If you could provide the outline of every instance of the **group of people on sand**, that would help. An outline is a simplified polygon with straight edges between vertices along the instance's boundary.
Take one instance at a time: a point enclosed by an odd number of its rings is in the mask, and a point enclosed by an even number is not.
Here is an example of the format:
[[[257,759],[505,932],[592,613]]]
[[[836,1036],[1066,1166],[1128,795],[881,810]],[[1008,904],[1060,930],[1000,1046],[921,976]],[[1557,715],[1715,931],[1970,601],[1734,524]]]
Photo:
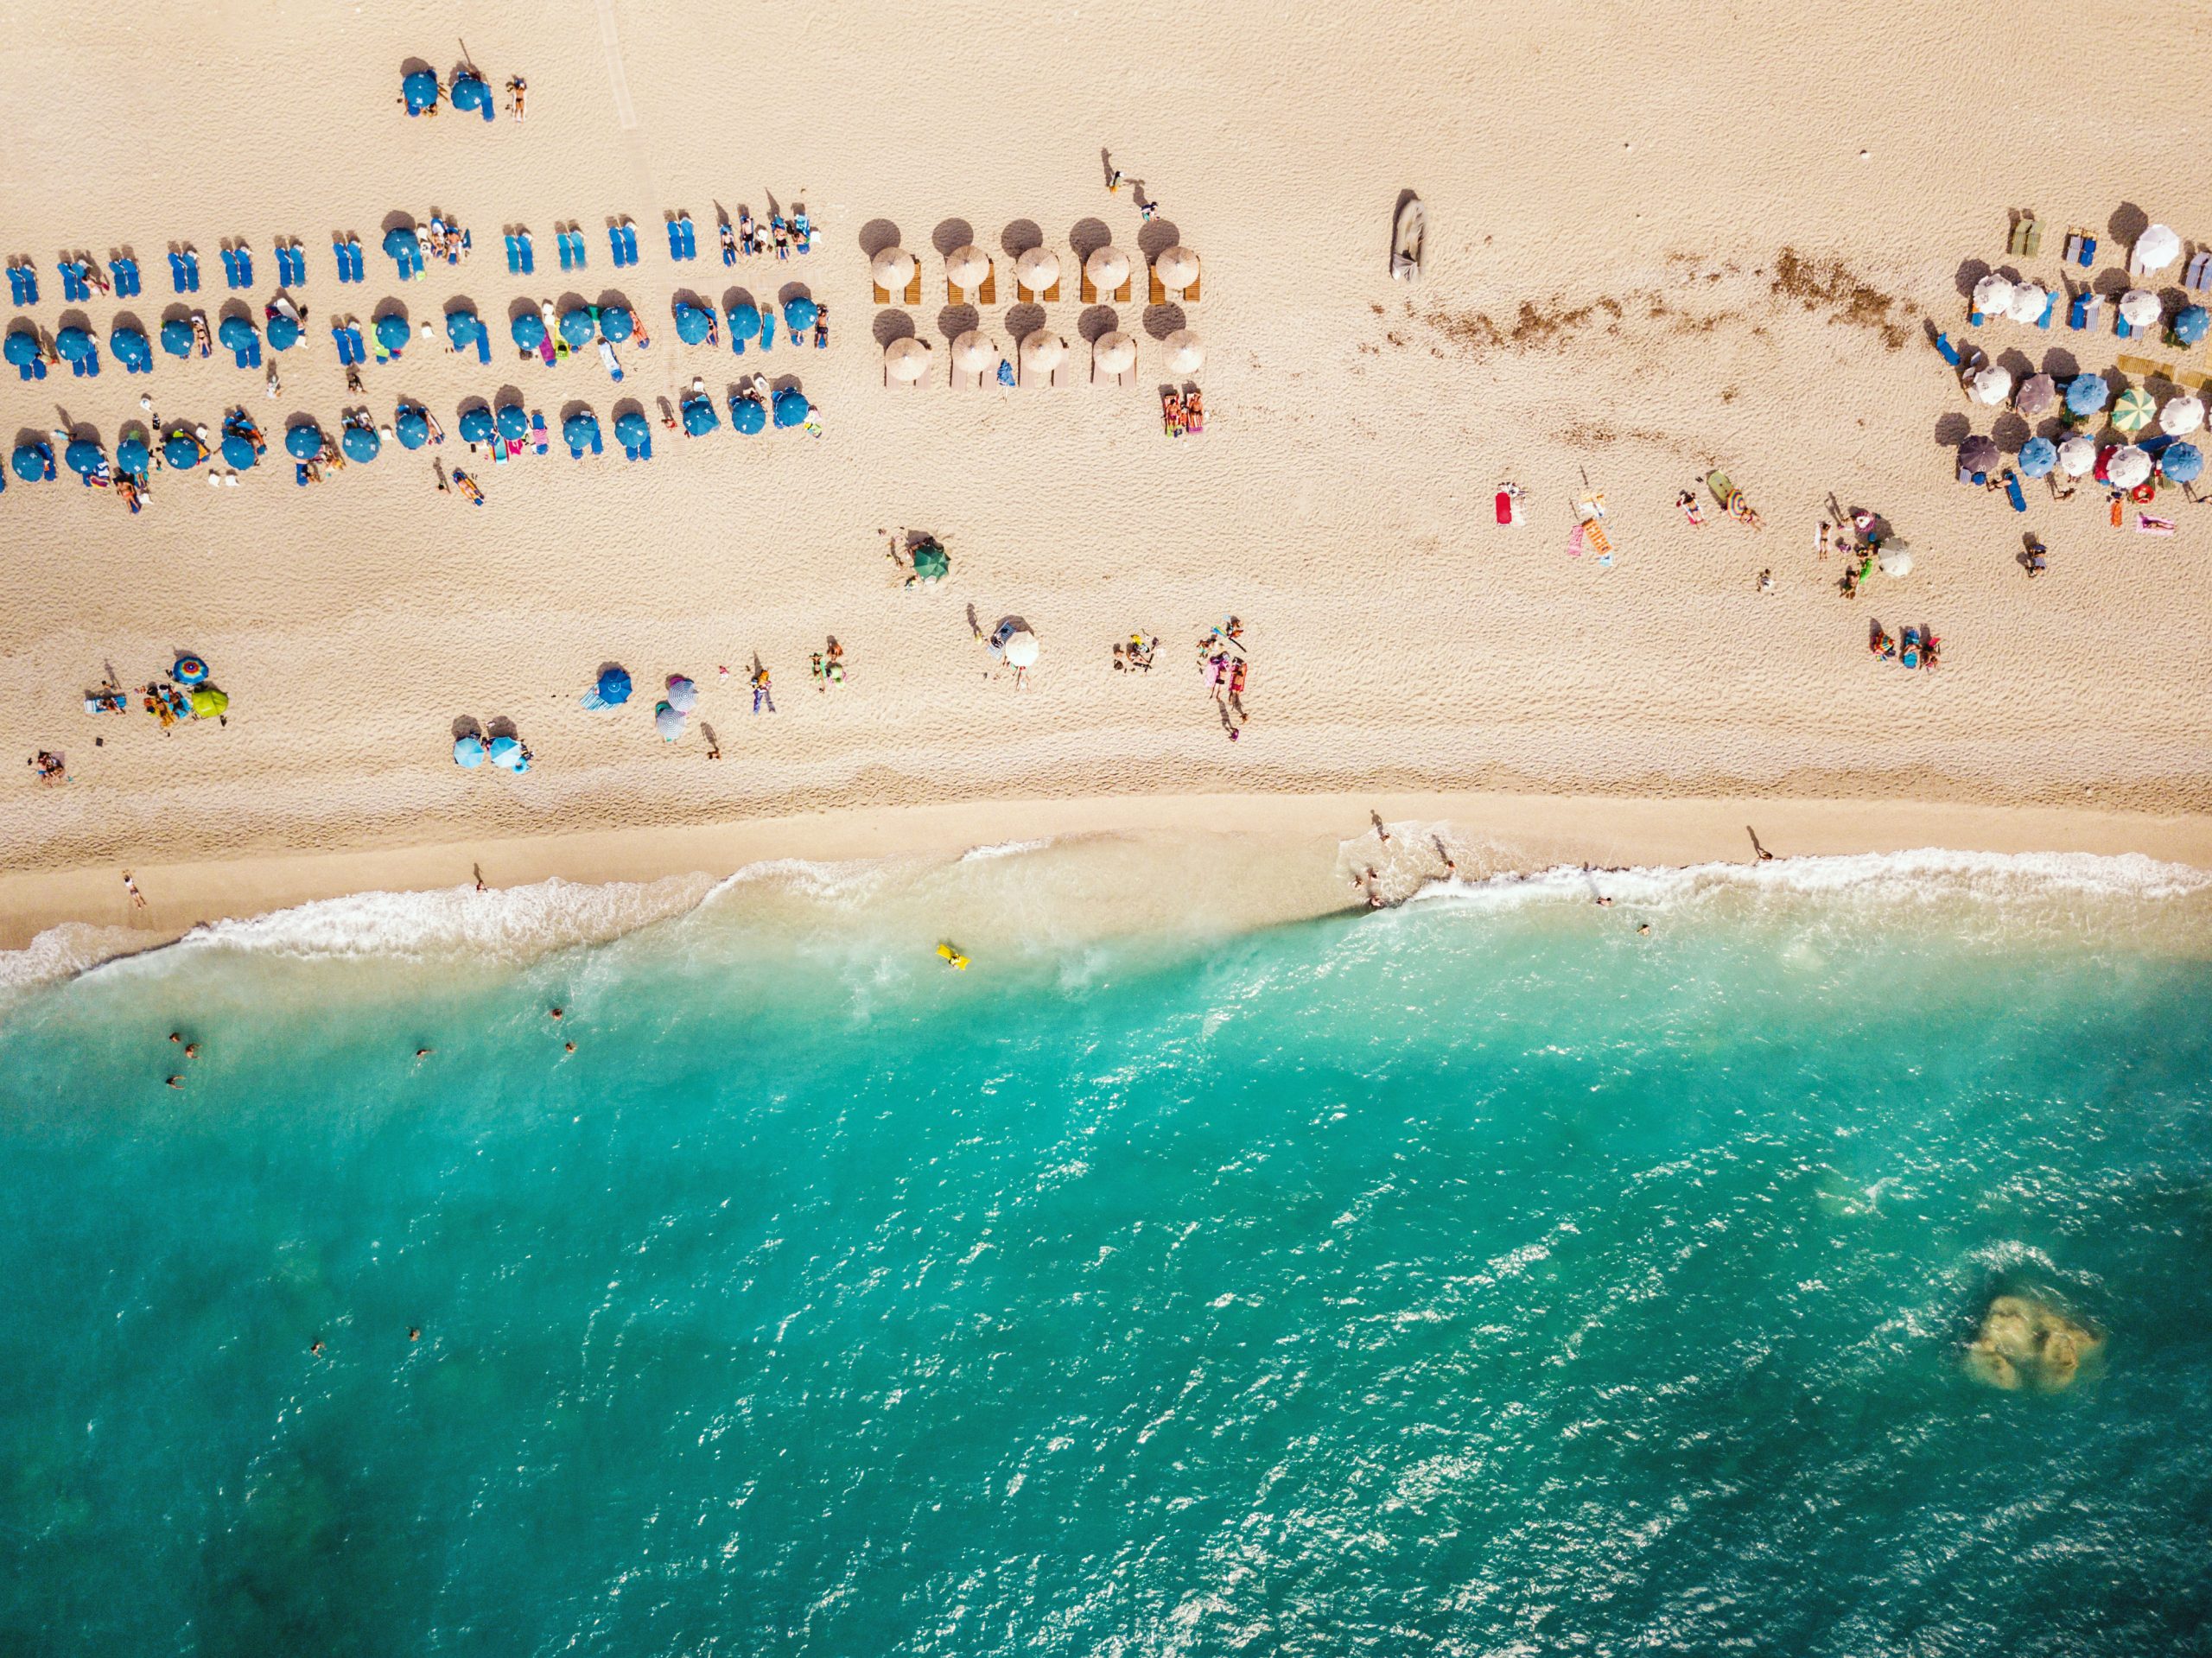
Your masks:
[[[835,636],[829,636],[824,650],[813,652],[810,658],[810,674],[818,691],[825,693],[832,684],[842,686],[845,682],[845,654],[843,647]],[[766,683],[766,670],[760,673],[759,684],[765,689]]]
[[[1112,666],[1115,670],[1140,671],[1148,672],[1153,665],[1159,642],[1157,636],[1148,636],[1140,630],[1133,633],[1126,643],[1116,642],[1112,648]]]
[[[1231,614],[1198,639],[1196,646],[1199,669],[1229,740],[1237,741],[1249,716],[1243,703],[1249,664],[1242,639],[1243,626],[1239,618]]]
[[[718,227],[723,265],[734,267],[741,255],[749,257],[772,250],[779,261],[787,260],[794,251],[801,255],[810,253],[815,228],[802,202],[795,204],[790,219],[772,205],[766,223],[756,223],[747,206],[741,206],[735,225],[723,218]]]
[[[1163,424],[1166,433],[1172,437],[1204,435],[1205,416],[1202,391],[1193,384],[1179,393],[1172,388],[1162,393]]]

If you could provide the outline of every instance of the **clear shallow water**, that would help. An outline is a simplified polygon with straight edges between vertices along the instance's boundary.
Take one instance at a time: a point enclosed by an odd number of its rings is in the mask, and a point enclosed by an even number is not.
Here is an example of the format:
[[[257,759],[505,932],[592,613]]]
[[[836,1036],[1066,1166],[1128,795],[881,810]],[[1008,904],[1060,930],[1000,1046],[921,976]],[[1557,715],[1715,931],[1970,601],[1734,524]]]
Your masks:
[[[345,905],[223,934],[29,994],[0,1020],[1,1648],[12,1652],[643,1653],[2201,1652],[2212,1616],[2212,901],[2196,882],[2131,866],[1932,859],[1618,879],[1602,911],[1573,876],[1214,941],[988,941],[964,976],[943,971],[912,908],[835,882],[717,898],[676,923],[528,961],[471,954],[454,936],[474,897],[421,901],[418,931]],[[2103,1369],[2063,1395],[1998,1394],[1961,1376],[1958,1348],[1994,1289],[2055,1293],[2111,1335]],[[1050,848],[946,875],[1010,903]],[[163,1038],[177,1027],[205,1046],[188,1067]]]

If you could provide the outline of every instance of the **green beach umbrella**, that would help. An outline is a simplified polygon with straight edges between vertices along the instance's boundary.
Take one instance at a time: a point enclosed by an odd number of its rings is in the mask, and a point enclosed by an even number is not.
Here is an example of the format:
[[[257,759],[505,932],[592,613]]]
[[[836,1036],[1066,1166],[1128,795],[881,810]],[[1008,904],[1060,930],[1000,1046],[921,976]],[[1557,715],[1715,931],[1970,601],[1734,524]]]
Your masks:
[[[2113,426],[2123,434],[2133,434],[2145,429],[2156,418],[2156,404],[2148,394],[2139,388],[2133,388],[2120,395],[2113,405],[2109,417]]]

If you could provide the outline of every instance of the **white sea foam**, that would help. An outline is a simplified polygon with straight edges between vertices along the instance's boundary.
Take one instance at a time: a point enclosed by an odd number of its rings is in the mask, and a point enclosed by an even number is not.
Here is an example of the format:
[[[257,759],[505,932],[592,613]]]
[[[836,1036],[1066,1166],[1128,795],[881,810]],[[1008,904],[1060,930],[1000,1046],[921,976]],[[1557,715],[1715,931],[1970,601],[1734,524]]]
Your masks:
[[[964,862],[982,861],[1018,855],[1050,848],[1054,842],[1048,838],[984,844],[970,847],[962,853],[958,861]]]

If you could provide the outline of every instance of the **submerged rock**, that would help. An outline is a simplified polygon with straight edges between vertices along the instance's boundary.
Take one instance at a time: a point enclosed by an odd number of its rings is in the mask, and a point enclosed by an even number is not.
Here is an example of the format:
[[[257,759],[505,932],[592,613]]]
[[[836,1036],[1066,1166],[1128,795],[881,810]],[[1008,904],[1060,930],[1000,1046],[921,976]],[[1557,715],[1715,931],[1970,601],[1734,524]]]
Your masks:
[[[1967,1349],[1963,1360],[1968,1375],[1986,1384],[2010,1391],[2031,1386],[2047,1392],[2065,1389],[2076,1380],[2083,1363],[2101,1350],[2104,1337],[2050,1305],[2030,1297],[2007,1294],[1993,1298],[1986,1310],[1974,1341]]]

